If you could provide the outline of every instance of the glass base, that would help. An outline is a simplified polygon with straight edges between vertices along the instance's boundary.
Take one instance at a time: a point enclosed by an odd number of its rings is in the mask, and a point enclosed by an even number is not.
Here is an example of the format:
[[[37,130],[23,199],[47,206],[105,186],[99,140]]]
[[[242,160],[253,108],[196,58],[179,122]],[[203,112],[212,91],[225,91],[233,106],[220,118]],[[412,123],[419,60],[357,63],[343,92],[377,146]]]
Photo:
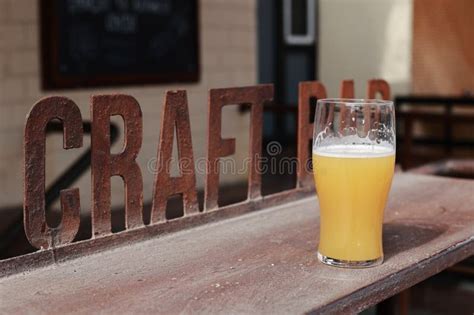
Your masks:
[[[356,261],[342,260],[329,257],[322,255],[318,250],[317,256],[319,261],[327,265],[343,268],[367,268],[377,266],[383,263],[383,256],[379,258],[371,260],[361,261]]]

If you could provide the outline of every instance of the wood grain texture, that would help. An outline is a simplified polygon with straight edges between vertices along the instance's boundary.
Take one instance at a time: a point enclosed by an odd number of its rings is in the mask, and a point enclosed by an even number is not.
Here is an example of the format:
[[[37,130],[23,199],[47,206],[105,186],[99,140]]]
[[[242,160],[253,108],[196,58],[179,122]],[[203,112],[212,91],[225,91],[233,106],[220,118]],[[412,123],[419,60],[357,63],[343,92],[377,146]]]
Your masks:
[[[474,10],[474,1],[470,0],[414,0],[413,37],[413,57],[412,61],[413,89],[414,94],[460,95],[464,89],[474,91],[474,22],[473,16]]]
[[[316,198],[312,197],[231,219],[209,224],[108,251],[0,279],[0,313],[33,312],[37,314],[56,313],[88,313],[100,311],[104,313],[273,313],[277,314],[313,312],[317,313],[358,312],[423,280],[474,253],[474,181],[408,174],[396,174],[385,216],[384,235],[385,262],[381,266],[359,270],[342,269],[321,265],[316,258],[319,218]]]

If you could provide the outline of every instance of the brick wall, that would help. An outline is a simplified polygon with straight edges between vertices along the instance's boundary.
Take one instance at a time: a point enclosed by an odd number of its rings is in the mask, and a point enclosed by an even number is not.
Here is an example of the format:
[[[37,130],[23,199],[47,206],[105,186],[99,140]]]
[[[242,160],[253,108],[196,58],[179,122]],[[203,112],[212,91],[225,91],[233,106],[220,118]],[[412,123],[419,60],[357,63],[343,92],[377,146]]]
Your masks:
[[[449,2],[438,0],[431,1],[415,0],[414,5],[413,64],[412,73],[414,81],[413,88],[414,92],[420,94],[459,95],[464,92],[474,93],[474,44],[473,40],[474,34],[474,21],[472,17],[474,10],[474,2],[470,0],[461,0]]]
[[[142,150],[138,158],[143,172],[145,202],[150,199],[152,187],[153,175],[147,168],[150,160],[156,156],[160,122],[160,115],[165,91],[169,89],[187,89],[188,95],[195,159],[205,157],[206,153],[207,111],[207,89],[214,87],[225,87],[256,84],[256,48],[255,15],[255,0],[200,0],[201,62],[202,68],[201,79],[198,84],[178,85],[163,85],[140,87],[126,87],[101,89],[71,90],[44,93],[40,87],[38,0],[0,0],[0,207],[22,204],[22,140],[25,117],[33,103],[42,97],[52,94],[63,95],[75,101],[80,108],[84,119],[90,119],[89,98],[91,94],[120,92],[132,95],[139,101],[144,115],[144,140]],[[237,147],[236,160],[242,160],[248,151],[248,114],[239,114],[236,105],[224,110],[223,136],[237,137]],[[50,182],[66,168],[84,149],[66,151],[62,149],[62,136],[53,134],[47,143],[47,182]],[[81,189],[81,200],[83,212],[90,209],[90,171],[75,185]],[[121,179],[113,179],[112,196],[114,204],[123,204],[123,191]],[[223,175],[221,182],[233,181],[243,178],[233,175]],[[89,137],[85,135],[84,148],[91,144]],[[118,152],[123,142],[119,142],[111,151]],[[202,186],[204,177],[198,174],[198,185]],[[112,120],[120,123],[120,119]]]

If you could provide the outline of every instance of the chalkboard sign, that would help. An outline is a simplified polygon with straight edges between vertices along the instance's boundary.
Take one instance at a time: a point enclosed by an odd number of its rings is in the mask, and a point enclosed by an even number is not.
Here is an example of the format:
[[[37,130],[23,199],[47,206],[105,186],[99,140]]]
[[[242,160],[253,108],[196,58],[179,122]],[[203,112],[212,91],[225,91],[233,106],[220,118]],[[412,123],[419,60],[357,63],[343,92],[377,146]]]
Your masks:
[[[48,89],[103,86],[112,85],[148,84],[171,82],[196,82],[199,78],[198,13],[197,0],[41,0],[41,32],[43,88]]]

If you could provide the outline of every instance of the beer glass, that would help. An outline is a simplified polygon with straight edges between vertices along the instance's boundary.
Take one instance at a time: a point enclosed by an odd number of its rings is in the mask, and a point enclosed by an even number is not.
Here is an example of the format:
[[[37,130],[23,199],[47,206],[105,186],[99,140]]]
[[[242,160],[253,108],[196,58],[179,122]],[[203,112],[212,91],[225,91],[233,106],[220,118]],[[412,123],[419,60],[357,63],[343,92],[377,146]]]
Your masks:
[[[320,208],[320,241],[318,251],[318,259],[325,264],[341,267],[356,268],[368,267],[381,264],[383,260],[382,235],[383,214],[391,184],[394,171],[395,157],[395,116],[393,102],[384,100],[346,99],[322,99],[317,102],[315,117],[313,144],[313,170]]]

